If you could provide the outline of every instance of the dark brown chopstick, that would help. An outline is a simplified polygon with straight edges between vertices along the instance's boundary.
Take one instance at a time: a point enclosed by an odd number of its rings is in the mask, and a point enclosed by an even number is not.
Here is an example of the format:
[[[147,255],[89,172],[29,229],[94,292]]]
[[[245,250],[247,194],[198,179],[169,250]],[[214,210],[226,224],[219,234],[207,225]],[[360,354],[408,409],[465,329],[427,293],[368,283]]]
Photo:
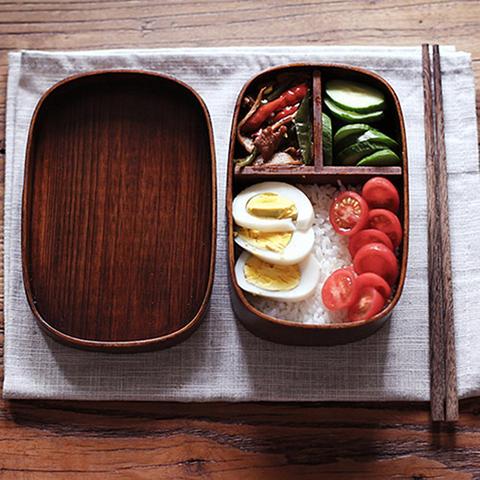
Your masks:
[[[437,165],[438,171],[436,176],[438,181],[439,213],[441,217],[437,220],[441,227],[442,254],[444,327],[445,349],[445,386],[446,390],[445,405],[445,421],[458,421],[458,403],[457,388],[455,342],[453,294],[451,260],[450,235],[448,205],[448,186],[447,163],[445,142],[444,121],[440,56],[438,45],[433,45],[433,54],[434,101],[436,116]]]
[[[448,211],[447,171],[440,57],[438,44],[433,46],[433,61],[430,60],[430,49],[428,45],[423,45],[422,50],[425,118],[425,136],[427,183],[428,249],[429,308],[430,330],[430,371],[431,393],[431,415],[433,421],[454,421],[458,419],[458,402],[456,380],[456,367],[451,260]]]
[[[441,307],[441,302],[437,298],[442,295],[442,287],[441,252],[437,250],[441,248],[439,224],[435,221],[437,206],[435,176],[435,139],[431,69],[430,54],[428,45],[423,45],[422,50],[424,100],[424,112],[425,134],[427,197],[428,245],[428,268],[429,302],[430,356],[430,393],[431,415],[433,421],[443,421],[445,417],[444,401],[445,397],[445,348],[443,340],[443,327]]]

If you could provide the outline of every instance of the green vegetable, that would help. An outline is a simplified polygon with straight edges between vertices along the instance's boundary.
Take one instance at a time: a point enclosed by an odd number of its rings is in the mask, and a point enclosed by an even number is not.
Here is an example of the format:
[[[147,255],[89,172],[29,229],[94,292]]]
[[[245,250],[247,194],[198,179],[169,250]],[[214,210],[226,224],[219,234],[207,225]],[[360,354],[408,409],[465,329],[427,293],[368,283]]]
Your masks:
[[[310,95],[307,94],[303,99],[295,115],[295,125],[299,147],[302,155],[302,160],[305,165],[310,165],[312,162],[312,126],[310,108]]]
[[[336,144],[335,146],[337,151],[340,150],[340,151],[353,144],[369,140],[382,144],[389,148],[393,149],[397,149],[399,146],[395,140],[379,131],[372,128],[359,135],[353,135],[346,137],[343,141]]]
[[[250,165],[255,159],[258,153],[256,147],[248,156],[242,159],[236,159],[235,162],[237,166],[241,168]]]
[[[344,140],[346,141],[346,139],[355,136],[360,135],[370,129],[370,125],[364,124],[347,124],[336,131],[334,138],[334,144],[336,148],[340,147]]]
[[[368,156],[364,157],[361,161],[357,163],[357,166],[391,166],[400,164],[400,158],[392,150],[388,149],[383,149],[385,150],[380,150]]]
[[[342,150],[336,157],[339,162],[343,165],[354,165],[360,160],[367,156],[372,154],[379,150],[385,149],[385,145],[371,141],[367,141],[355,143]]]
[[[322,133],[323,155],[323,165],[332,165],[333,161],[332,131],[332,123],[330,117],[326,114],[322,112]]]
[[[363,134],[358,137],[357,141],[360,142],[368,140],[372,140],[377,143],[381,143],[390,148],[395,149],[399,147],[397,141],[377,130],[372,128]]]
[[[364,113],[364,114],[345,109],[339,106],[329,98],[325,98],[325,103],[328,108],[334,117],[338,119],[347,123],[358,123],[362,122],[367,123],[372,123],[377,121],[383,118],[384,114],[383,110],[374,111],[369,113]]]
[[[382,91],[364,84],[340,79],[326,81],[326,95],[339,106],[344,109],[353,111],[359,113],[367,113],[382,110],[385,105],[385,97]]]

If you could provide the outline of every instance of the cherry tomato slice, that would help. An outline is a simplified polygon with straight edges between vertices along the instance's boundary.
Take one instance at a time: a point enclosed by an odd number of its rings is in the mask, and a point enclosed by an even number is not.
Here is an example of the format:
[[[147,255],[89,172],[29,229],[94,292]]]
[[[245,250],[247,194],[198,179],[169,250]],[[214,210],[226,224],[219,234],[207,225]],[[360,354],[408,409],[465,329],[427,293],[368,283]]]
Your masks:
[[[392,286],[398,276],[398,272],[399,268],[397,259],[394,253],[384,245],[379,243],[372,243],[364,246],[359,249],[354,258],[353,263],[355,271],[359,274],[370,272],[375,273],[383,278]]]
[[[376,274],[371,272],[367,272],[362,274],[357,277],[356,282],[357,282],[359,291],[361,291],[367,287],[372,287],[376,289],[383,297],[386,301],[390,296],[392,291],[390,286],[388,284],[383,278]]]
[[[379,292],[373,287],[364,287],[360,292],[357,300],[348,310],[347,319],[351,322],[364,320],[368,320],[381,311],[385,303],[385,300]]]
[[[397,213],[399,208],[400,200],[399,194],[395,186],[388,180],[382,177],[374,177],[365,183],[362,189],[362,195],[371,209],[379,208],[386,209],[395,213]]]
[[[381,243],[383,244],[393,251],[394,249],[392,242],[386,234],[379,230],[373,229],[366,229],[360,231],[351,237],[350,237],[348,246],[350,253],[353,258],[358,250],[363,246],[370,243]]]
[[[398,218],[395,214],[388,210],[384,209],[374,209],[369,211],[369,219],[368,223],[370,228],[377,229],[386,234],[392,242],[394,247],[396,248],[400,245],[402,238],[402,227]]]
[[[322,300],[326,308],[330,310],[335,311],[347,308],[354,303],[357,297],[356,274],[352,267],[337,269],[328,277],[323,286],[322,291]]]
[[[357,193],[349,191],[345,191],[335,198],[332,203],[329,214],[331,223],[336,232],[341,235],[350,236],[361,230],[367,225],[368,219],[368,206],[365,200]]]

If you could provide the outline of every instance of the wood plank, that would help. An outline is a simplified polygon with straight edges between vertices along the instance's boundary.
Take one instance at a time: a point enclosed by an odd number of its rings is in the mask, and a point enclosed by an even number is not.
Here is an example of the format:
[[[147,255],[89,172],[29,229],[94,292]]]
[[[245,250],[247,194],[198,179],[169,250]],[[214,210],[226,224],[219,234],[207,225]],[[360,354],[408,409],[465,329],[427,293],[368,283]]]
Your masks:
[[[426,478],[461,479],[478,478],[480,470],[480,403],[478,399],[461,403],[459,423],[455,426],[437,427],[430,425],[428,404],[217,404],[42,402],[0,402],[0,478],[5,479],[157,479],[161,478],[260,479],[357,479]],[[367,1],[339,0],[299,2],[250,0],[227,2],[216,0],[151,2],[147,0],[85,1],[0,0],[0,166],[3,173],[5,96],[8,51],[21,48],[60,49],[242,45],[332,45],[341,44],[418,45],[433,40],[472,52],[475,77],[480,85],[480,1],[425,1],[409,0]],[[480,114],[480,96],[477,89],[477,110]],[[3,340],[3,327],[0,321],[0,340]],[[0,196],[4,190],[2,172]],[[0,297],[3,303],[3,284]]]
[[[78,478],[161,478],[258,479],[327,478],[331,479],[386,478],[473,478],[480,461],[480,428],[474,403],[464,403],[462,419],[455,427],[434,428],[430,423],[427,404],[390,404],[375,406],[364,404],[286,404],[264,403],[240,404],[211,404],[56,402],[14,402],[3,411],[0,432],[2,440],[2,479],[35,478]]]

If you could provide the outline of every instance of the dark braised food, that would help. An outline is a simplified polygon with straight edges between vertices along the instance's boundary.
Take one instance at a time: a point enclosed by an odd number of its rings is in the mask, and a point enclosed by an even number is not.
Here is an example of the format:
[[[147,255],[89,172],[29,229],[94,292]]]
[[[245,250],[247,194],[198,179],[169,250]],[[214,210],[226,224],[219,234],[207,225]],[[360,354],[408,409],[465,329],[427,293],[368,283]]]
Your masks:
[[[238,157],[235,162],[239,168],[250,165],[309,165],[313,162],[312,149],[312,107],[311,90],[306,75],[287,76],[279,74],[271,83],[262,86],[244,96],[240,119],[237,127]]]

